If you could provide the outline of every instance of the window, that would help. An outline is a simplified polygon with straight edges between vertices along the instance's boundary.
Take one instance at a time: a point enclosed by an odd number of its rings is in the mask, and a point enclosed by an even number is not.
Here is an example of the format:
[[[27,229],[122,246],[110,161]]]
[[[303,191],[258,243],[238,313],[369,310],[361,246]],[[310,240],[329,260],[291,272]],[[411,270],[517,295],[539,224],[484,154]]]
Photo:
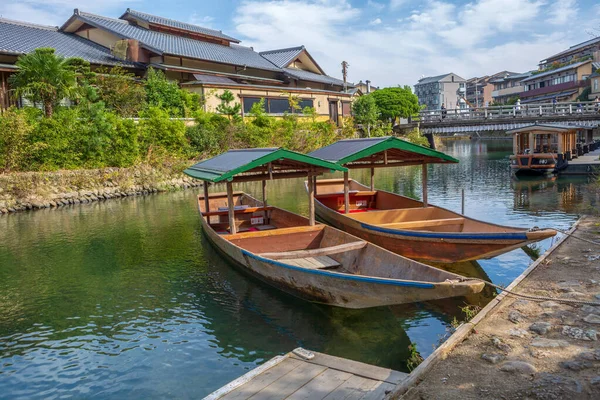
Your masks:
[[[600,79],[594,79],[593,84],[594,92],[597,92],[599,89],[599,83]]]
[[[288,99],[268,99],[268,112],[272,114],[282,114],[290,111],[290,107],[289,104]]]
[[[265,111],[270,114],[282,114],[286,112],[292,112],[287,98],[265,98]],[[258,97],[243,97],[243,110],[245,115],[250,112],[251,108],[254,104],[259,102],[262,99]],[[301,99],[298,103],[300,110],[296,111],[299,112],[306,107],[314,107],[314,100],[310,99]]]
[[[349,102],[342,102],[342,116],[347,116],[351,114],[351,103]],[[313,106],[308,106],[311,107]]]
[[[244,114],[245,114],[249,113],[252,106],[256,103],[260,102],[261,99],[260,98],[252,97],[244,97],[243,100],[243,110]]]

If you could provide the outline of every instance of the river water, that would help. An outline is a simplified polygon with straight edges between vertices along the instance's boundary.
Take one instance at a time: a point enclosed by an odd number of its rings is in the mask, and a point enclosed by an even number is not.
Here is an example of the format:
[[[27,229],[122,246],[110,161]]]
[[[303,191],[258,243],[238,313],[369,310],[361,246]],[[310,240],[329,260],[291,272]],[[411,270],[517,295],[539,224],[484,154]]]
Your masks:
[[[253,280],[222,260],[202,235],[195,201],[196,189],[186,191],[11,215],[0,217],[0,398],[182,398],[200,398],[272,357],[300,347],[404,371],[411,341],[424,358],[432,352],[449,329],[453,318],[463,319],[460,307],[468,303],[484,305],[494,294],[488,290],[472,298],[363,310],[347,310],[308,303],[289,296]],[[448,142],[445,151],[461,160],[459,165],[430,165],[429,202],[460,212],[462,188],[466,194],[466,215],[492,222],[524,227],[547,226],[567,229],[582,211],[599,204],[586,178],[572,179],[511,181],[508,161],[509,141]],[[446,266],[453,271],[507,285],[532,262],[531,254],[518,250],[490,260]],[[419,198],[421,190],[420,168],[376,171],[376,187]],[[301,180],[276,181],[268,186],[270,203],[306,215],[307,203]],[[552,238],[528,252],[538,254],[551,246]],[[238,188],[259,195],[259,186],[249,183]],[[367,174],[353,171],[354,178],[367,182]]]

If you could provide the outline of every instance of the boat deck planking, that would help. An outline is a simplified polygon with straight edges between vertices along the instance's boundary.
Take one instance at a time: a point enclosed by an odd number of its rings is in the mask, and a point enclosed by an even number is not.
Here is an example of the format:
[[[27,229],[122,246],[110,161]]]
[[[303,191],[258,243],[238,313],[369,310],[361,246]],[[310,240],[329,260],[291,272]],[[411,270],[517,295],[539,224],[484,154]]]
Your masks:
[[[256,400],[271,399],[307,399],[324,400],[347,399],[381,399],[409,375],[404,373],[363,363],[315,352],[307,351],[300,348],[283,356],[278,356],[207,396],[204,400],[238,400],[251,398]]]

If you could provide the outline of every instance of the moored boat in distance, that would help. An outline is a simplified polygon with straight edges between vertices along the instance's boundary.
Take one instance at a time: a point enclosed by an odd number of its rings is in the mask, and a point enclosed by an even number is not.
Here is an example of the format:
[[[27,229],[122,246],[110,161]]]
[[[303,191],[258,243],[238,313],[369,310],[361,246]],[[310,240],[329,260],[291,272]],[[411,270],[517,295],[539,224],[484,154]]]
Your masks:
[[[310,301],[348,308],[364,308],[463,296],[480,292],[485,284],[481,281],[467,278],[408,259],[334,228],[314,223],[314,192],[309,184],[309,219],[279,208],[267,205],[264,193],[262,202],[242,192],[232,192],[232,182],[254,180],[266,180],[281,179],[302,173],[312,182],[312,176],[331,170],[343,170],[344,168],[315,158],[281,149],[251,149],[247,150],[230,151],[214,158],[197,164],[185,171],[188,175],[205,181],[205,193],[197,198],[203,230],[208,238],[223,254],[246,272],[265,282],[286,292]],[[227,181],[227,193],[208,193],[207,182]]]
[[[450,163],[458,161],[442,153],[392,137],[377,138],[343,140],[309,154],[351,168],[371,168],[371,186],[368,187],[348,178],[346,172],[344,179],[314,180],[317,215],[328,224],[404,256],[415,259],[437,262],[459,262],[493,257],[534,242],[556,235],[556,231],[551,229],[533,230],[504,226],[476,220],[440,207],[427,204],[427,163]],[[374,168],[410,165],[422,164],[423,178],[423,201],[376,189],[373,182]]]
[[[513,136],[513,153],[510,157],[510,167],[513,174],[518,175],[551,175],[567,167],[569,161],[590,151],[590,146],[594,144],[592,128],[584,126],[551,124],[541,124],[537,123],[506,132]]]

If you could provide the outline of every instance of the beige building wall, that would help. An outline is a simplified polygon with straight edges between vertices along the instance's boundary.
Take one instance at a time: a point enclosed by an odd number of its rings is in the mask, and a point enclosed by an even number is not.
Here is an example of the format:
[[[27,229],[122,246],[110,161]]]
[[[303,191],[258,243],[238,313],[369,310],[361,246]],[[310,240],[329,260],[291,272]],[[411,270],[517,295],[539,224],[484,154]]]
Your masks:
[[[91,28],[91,29],[83,31],[77,32],[77,35],[92,41],[105,47],[110,48],[117,42],[120,38],[113,34],[106,31],[95,28]]]

